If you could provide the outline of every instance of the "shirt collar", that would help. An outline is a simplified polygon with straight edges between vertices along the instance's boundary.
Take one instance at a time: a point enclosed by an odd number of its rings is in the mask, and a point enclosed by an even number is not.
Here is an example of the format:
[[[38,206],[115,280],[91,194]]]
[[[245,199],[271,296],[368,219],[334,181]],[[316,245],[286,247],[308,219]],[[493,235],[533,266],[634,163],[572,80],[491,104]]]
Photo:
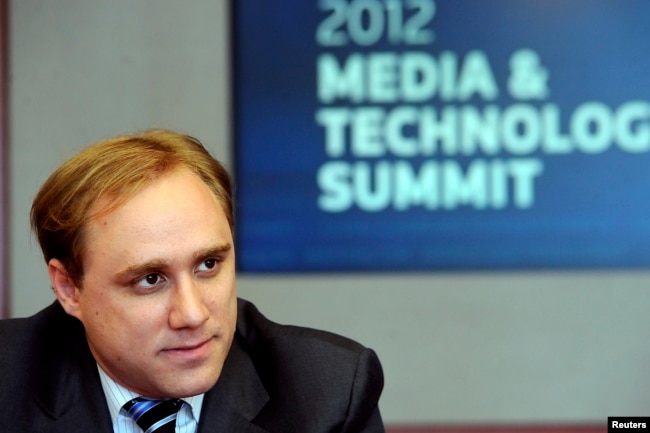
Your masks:
[[[97,365],[102,387],[105,395],[112,421],[115,422],[123,405],[134,398],[141,396],[133,392],[122,386],[109,377],[107,373],[98,365]],[[204,394],[200,394],[194,396],[183,398],[183,400],[190,405],[194,418],[198,424],[203,401]]]

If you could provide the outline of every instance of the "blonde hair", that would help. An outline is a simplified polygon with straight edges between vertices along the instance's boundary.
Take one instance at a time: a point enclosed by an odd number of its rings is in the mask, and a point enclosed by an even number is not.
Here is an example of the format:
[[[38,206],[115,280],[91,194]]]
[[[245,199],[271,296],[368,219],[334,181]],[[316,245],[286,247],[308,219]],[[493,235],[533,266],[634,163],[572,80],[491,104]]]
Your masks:
[[[211,190],[222,206],[232,231],[233,225],[232,181],[226,169],[220,162],[213,158],[197,139],[168,130],[150,130],[141,133],[113,138],[91,145],[65,162],[44,183],[34,199],[31,210],[31,224],[42,250],[46,263],[55,258],[59,259],[76,285],[81,288],[83,278],[82,257],[84,250],[84,229],[93,217],[111,212],[152,182],[163,175],[179,169],[187,169],[199,177]]]

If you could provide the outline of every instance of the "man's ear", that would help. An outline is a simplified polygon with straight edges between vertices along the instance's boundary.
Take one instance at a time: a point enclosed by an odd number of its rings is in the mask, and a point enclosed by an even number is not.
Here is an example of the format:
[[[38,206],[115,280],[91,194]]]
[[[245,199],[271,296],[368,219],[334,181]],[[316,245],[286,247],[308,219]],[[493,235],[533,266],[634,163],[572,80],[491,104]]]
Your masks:
[[[75,284],[61,261],[57,259],[51,259],[48,264],[48,272],[51,283],[58,300],[68,314],[81,320],[81,311],[79,307],[79,292],[80,290]]]

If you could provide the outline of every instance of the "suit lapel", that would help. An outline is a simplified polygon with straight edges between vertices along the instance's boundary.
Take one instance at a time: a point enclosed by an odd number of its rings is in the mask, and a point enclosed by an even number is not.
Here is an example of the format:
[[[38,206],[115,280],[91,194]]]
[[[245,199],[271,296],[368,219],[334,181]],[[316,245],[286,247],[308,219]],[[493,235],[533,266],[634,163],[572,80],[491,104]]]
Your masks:
[[[205,395],[199,426],[198,433],[224,433],[229,432],[268,433],[268,431],[254,424],[253,420],[268,401],[269,397],[259,377],[251,359],[241,346],[237,338],[235,338],[220,377],[215,387]]]
[[[79,321],[67,315],[58,305],[59,311],[55,311],[53,323],[45,333],[52,334],[46,336],[42,354],[43,366],[38,372],[40,387],[34,397],[44,414],[41,421],[33,420],[43,424],[43,431],[54,432],[79,433],[91,431],[101,433],[112,433],[112,423],[98,373],[96,363],[88,348],[83,327]]]

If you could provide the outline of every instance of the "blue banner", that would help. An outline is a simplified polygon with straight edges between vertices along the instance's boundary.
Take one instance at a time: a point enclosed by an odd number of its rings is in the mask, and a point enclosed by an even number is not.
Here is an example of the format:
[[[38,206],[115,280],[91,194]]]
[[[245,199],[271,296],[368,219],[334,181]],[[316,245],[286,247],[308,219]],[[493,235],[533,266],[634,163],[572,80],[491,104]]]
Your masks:
[[[233,1],[234,148],[237,191],[236,239],[240,272],[282,272],[603,268],[637,268],[650,266],[650,170],[650,2],[639,0],[488,0],[288,0],[269,2]]]

